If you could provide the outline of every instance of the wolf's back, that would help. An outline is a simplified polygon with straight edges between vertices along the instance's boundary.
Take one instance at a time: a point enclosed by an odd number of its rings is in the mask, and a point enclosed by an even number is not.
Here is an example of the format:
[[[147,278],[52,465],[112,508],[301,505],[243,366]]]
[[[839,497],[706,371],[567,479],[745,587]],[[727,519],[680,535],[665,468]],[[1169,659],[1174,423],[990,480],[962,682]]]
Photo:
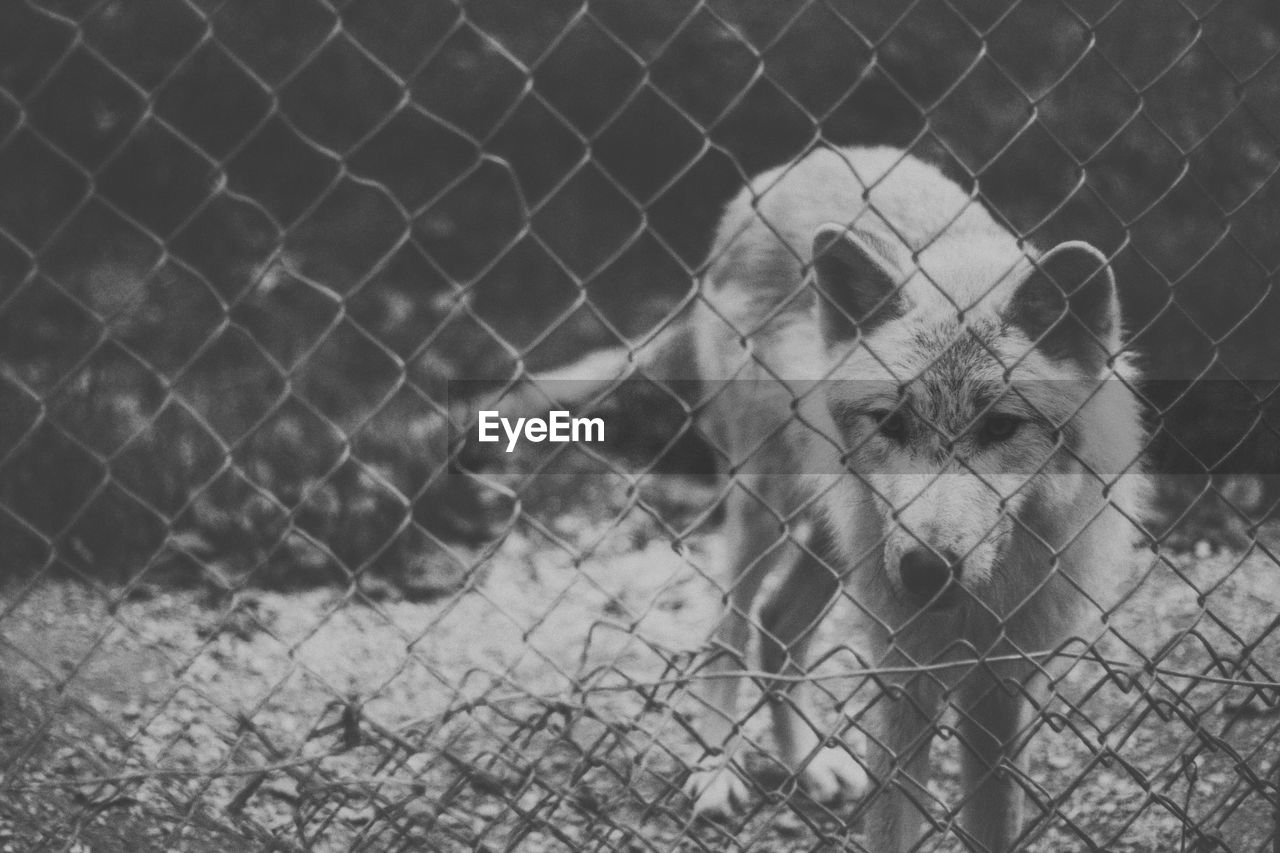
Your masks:
[[[937,169],[900,150],[884,147],[819,149],[799,161],[762,173],[731,201],[720,224],[707,265],[703,297],[743,321],[758,320],[789,298],[789,313],[809,312],[813,302],[812,290],[801,288],[804,269],[811,261],[811,243],[818,229],[825,223],[853,224],[917,252],[943,236],[1006,234],[975,199]]]

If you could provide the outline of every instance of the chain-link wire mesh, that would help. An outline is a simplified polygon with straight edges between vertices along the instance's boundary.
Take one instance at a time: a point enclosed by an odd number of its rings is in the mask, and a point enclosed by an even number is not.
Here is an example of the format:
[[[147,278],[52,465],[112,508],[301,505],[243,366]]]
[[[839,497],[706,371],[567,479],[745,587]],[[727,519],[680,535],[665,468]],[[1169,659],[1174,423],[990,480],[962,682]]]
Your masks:
[[[881,0],[503,2],[499,0],[11,0],[0,7],[0,842],[9,850],[877,850],[875,803],[910,801],[925,829],[917,849],[982,849],[963,815],[984,809],[962,769],[994,718],[957,698],[967,677],[1036,699],[1012,737],[1029,739],[1031,763],[988,768],[1027,799],[1017,850],[1279,850],[1280,592],[1272,534],[1277,300],[1271,282],[1280,258],[1280,14],[1268,0]],[[714,313],[746,347],[752,337],[698,281],[736,250],[712,239],[726,204],[760,172],[840,145],[893,146],[895,163],[865,194],[918,160],[936,165],[1029,254],[1072,239],[1097,246],[1115,274],[1147,430],[1142,463],[1092,474],[1107,487],[1144,466],[1155,473],[1152,507],[1126,517],[1135,566],[1096,567],[1121,582],[1117,600],[1093,606],[1103,634],[1029,648],[996,612],[998,643],[977,648],[954,620],[955,646],[934,660],[875,654],[874,636],[900,632],[868,604],[855,577],[882,570],[841,559],[826,522],[748,477],[752,455],[706,422],[719,396],[756,399],[744,385],[708,390],[692,315]],[[872,774],[868,788],[828,801],[805,768],[783,763],[768,711],[795,705],[818,741]],[[567,406],[606,423],[605,442],[503,446],[473,440],[486,405],[514,419]],[[744,742],[731,763],[742,794],[719,821],[693,815],[697,773],[727,758],[725,734]],[[895,748],[882,765],[884,707],[922,719],[930,779]],[[775,614],[812,598],[831,610],[806,633],[809,661],[792,660]],[[763,635],[742,649],[707,642],[727,617]],[[741,679],[733,715],[719,721],[707,684]],[[807,262],[775,308],[814,296]],[[938,481],[932,474],[901,502],[879,493],[898,518]],[[735,581],[724,554],[752,542],[751,566]],[[881,441],[906,432],[893,411],[875,411]],[[1002,668],[1013,660],[1048,678],[1047,690]],[[789,563],[826,567],[818,582],[786,574]],[[770,228],[765,191],[744,202]],[[909,253],[928,279],[930,239]],[[941,694],[938,708],[911,704],[914,690]],[[922,426],[958,441],[935,417]]]

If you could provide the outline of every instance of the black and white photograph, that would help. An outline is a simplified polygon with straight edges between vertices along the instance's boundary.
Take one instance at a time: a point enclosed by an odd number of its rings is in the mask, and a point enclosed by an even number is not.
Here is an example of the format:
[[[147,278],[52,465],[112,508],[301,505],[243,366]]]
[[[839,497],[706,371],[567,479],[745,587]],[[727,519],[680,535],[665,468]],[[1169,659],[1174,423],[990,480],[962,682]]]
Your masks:
[[[123,853],[711,853],[1275,853],[1280,850],[1280,4],[1257,0],[0,0],[0,852]]]

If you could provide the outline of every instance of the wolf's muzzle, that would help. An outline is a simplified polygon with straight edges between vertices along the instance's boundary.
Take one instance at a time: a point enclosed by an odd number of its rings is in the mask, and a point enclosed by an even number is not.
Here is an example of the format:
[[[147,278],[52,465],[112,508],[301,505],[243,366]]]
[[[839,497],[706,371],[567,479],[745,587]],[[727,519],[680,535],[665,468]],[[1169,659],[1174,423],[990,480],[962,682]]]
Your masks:
[[[900,562],[899,569],[904,589],[918,604],[932,610],[949,609],[959,602],[960,596],[959,579],[962,568],[962,560],[949,552],[938,553],[928,548],[917,548],[904,553]]]

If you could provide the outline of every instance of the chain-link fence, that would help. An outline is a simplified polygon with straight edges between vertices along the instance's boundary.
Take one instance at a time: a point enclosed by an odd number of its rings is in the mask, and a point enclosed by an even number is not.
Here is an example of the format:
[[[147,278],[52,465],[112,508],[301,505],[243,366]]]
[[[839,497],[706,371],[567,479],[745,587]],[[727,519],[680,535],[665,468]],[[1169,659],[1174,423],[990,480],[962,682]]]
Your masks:
[[[982,849],[964,815],[999,821],[964,779],[987,706],[957,702],[969,675],[1036,698],[1015,736],[1030,739],[1030,763],[986,768],[1026,797],[1018,850],[1280,851],[1280,587],[1271,518],[1280,306],[1271,284],[1280,257],[1280,8],[1267,0],[745,0],[474,0],[7,0],[0,7],[0,838],[4,850],[884,850],[875,804],[908,801],[925,828],[915,849]],[[1155,473],[1152,507],[1125,517],[1135,564],[1094,567],[1120,581],[1118,599],[1094,605],[1100,635],[1026,648],[1002,613],[970,604],[907,621],[956,635],[944,655],[902,659],[898,625],[870,606],[859,577],[898,559],[881,538],[871,569],[840,557],[838,521],[760,489],[749,453],[705,422],[720,392],[695,382],[709,358],[692,316],[715,313],[749,351],[752,337],[698,281],[735,249],[710,249],[724,207],[755,175],[830,145],[900,148],[887,174],[863,178],[869,205],[915,158],[937,166],[1029,256],[1065,241],[1089,241],[1114,271],[1147,432],[1142,464]],[[802,728],[844,757],[839,782],[869,770],[869,785],[831,799],[770,731],[769,709],[791,705],[796,685],[811,686]],[[481,410],[538,418],[561,405],[604,421],[605,441],[505,446],[475,441]],[[938,709],[917,707],[932,778],[888,744],[875,714],[921,685],[941,694]],[[727,758],[724,733],[745,743],[732,757],[733,809],[715,820],[693,814],[702,772]],[[793,599],[833,610],[804,631],[809,661],[793,660],[774,630]],[[745,649],[707,643],[724,618],[765,631]],[[705,687],[736,671],[743,683],[728,720]],[[873,410],[879,441],[908,443],[898,412]],[[735,581],[723,552],[752,541],[761,546]],[[814,290],[807,262],[775,310]],[[929,238],[902,261],[930,279]],[[987,647],[971,639],[985,613],[998,623]],[[1091,472],[1107,489],[1138,467]],[[1021,499],[1001,494],[996,514],[1006,523]],[[1069,544],[1045,544],[1051,576]],[[1011,659],[1033,664],[1021,681],[1000,668]],[[887,510],[897,521],[930,485]],[[985,420],[993,443],[1018,426]],[[972,331],[954,303],[955,341]],[[952,445],[964,434],[924,416]],[[791,563],[828,568],[812,583]],[[745,205],[766,212],[767,189]]]

